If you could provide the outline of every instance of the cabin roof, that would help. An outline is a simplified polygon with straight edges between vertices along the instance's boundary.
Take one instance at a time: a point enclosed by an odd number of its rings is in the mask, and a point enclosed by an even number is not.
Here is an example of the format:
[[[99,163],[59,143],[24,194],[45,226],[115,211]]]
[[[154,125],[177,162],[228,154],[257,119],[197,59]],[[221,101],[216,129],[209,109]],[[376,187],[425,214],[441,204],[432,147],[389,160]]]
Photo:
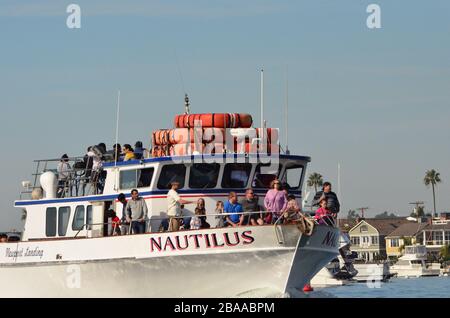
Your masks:
[[[256,159],[260,158],[263,159],[272,157],[268,155],[250,154],[225,154],[223,155],[202,155],[180,156],[172,156],[152,158],[141,160],[134,160],[123,162],[109,162],[102,164],[105,168],[117,166],[126,166],[140,164],[145,163],[149,163],[171,161],[175,159],[180,162],[186,162],[190,161],[194,162],[203,159],[209,160],[210,163],[214,159],[236,159],[245,158]],[[289,155],[280,154],[278,159],[293,160],[299,160],[304,161],[311,162],[311,158],[307,156]]]

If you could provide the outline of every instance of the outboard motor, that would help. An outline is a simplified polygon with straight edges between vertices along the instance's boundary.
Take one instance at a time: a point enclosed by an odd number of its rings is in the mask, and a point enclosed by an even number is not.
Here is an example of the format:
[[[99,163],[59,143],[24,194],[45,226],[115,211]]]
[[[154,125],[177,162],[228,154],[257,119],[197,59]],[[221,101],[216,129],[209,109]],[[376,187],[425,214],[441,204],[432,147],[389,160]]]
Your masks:
[[[58,183],[57,177],[53,172],[49,171],[47,171],[40,176],[40,183],[42,188],[44,192],[44,199],[54,199],[56,198],[57,188],[57,181]]]
[[[344,261],[344,267],[348,274],[352,277],[356,276],[359,272],[354,268],[353,263],[357,255],[350,250],[350,246],[351,244],[350,240],[346,234],[341,233],[340,238],[340,247],[339,252]]]

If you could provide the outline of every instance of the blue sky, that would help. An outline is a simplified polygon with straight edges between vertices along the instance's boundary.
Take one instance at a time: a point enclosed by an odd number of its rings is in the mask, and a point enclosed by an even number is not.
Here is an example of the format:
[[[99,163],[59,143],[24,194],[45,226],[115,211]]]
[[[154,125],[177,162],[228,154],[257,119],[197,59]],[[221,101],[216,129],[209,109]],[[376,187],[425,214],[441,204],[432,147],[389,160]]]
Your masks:
[[[426,200],[426,210],[432,210],[432,194],[422,183],[425,170],[433,168],[439,171],[443,180],[437,191],[438,209],[450,211],[450,129],[449,125],[450,113],[450,2],[446,1],[279,1],[262,0],[156,1],[71,1],[80,5],[82,12],[82,29],[72,31],[66,27],[66,7],[72,2],[58,1],[7,1],[0,2],[0,136],[3,147],[0,188],[3,198],[0,204],[0,231],[20,227],[20,211],[11,207],[18,196],[21,181],[31,179],[32,159],[82,154],[87,146],[104,140],[110,147],[114,140],[116,96],[119,88],[122,94],[121,143],[143,140],[148,146],[151,130],[170,126],[174,115],[183,111],[183,91],[190,93],[193,112],[251,112],[259,121],[259,68],[264,65],[266,76],[266,114],[270,126],[283,128],[282,114],[285,86],[285,69],[288,64],[290,87],[290,147],[294,153],[312,156],[309,172],[317,171],[336,184],[338,161],[342,168],[342,197],[344,214],[351,208],[370,206],[369,216],[388,210],[403,215],[411,213],[410,201]],[[366,26],[366,6],[374,2],[381,6],[382,29],[370,31]],[[177,68],[178,59],[183,77],[184,89]]]

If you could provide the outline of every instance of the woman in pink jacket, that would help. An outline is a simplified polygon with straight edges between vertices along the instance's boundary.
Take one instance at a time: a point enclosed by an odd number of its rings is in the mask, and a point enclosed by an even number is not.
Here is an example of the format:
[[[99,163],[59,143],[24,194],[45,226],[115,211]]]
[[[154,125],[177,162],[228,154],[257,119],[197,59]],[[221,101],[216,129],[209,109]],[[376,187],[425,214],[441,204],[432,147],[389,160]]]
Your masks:
[[[275,223],[282,214],[282,211],[284,211],[287,205],[287,199],[285,193],[281,189],[281,184],[279,180],[275,179],[271,184],[271,189],[267,193],[264,200],[264,203],[266,210],[271,213],[267,213],[265,220],[266,223]]]

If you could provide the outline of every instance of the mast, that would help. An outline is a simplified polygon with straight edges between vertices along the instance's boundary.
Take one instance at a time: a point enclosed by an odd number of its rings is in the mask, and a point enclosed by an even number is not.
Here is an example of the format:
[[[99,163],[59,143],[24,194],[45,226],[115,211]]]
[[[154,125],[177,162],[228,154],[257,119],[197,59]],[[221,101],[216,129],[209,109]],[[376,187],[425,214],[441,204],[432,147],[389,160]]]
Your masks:
[[[289,119],[288,115],[289,111],[289,85],[288,70],[288,66],[286,66],[286,87],[285,106],[285,128],[286,142],[285,151],[286,155],[290,155],[289,146],[288,147],[289,141]]]
[[[261,69],[261,107],[260,105],[261,109],[261,138],[263,142],[264,140],[264,129],[265,125],[264,120],[264,69]]]

